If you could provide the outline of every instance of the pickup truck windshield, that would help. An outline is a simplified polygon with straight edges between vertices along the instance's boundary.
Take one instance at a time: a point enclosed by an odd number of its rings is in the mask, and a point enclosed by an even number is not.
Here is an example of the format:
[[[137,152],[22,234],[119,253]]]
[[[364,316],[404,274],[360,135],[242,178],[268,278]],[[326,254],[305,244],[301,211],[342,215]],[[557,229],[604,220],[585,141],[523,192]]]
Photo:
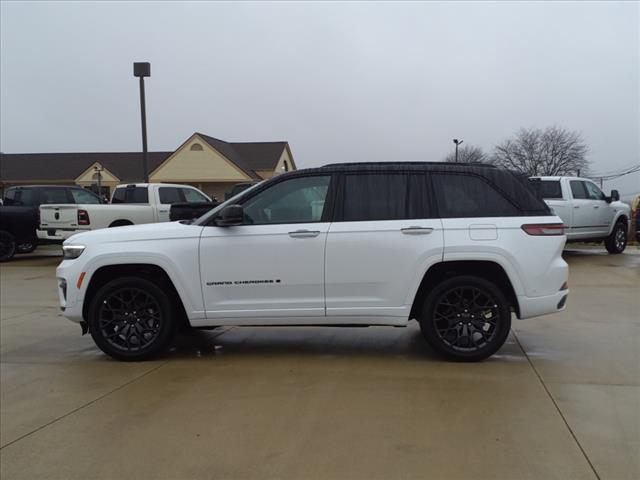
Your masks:
[[[561,185],[559,180],[547,180],[531,179],[530,182],[534,188],[542,198],[547,199],[563,199],[562,194]]]

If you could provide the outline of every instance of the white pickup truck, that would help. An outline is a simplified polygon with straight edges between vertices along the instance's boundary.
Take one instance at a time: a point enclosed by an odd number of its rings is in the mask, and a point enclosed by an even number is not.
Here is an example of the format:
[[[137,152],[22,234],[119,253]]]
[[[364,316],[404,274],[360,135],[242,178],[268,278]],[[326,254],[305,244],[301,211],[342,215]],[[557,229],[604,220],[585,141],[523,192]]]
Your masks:
[[[211,199],[199,190],[191,186],[174,184],[153,184],[140,183],[117,186],[114,190],[110,204],[49,204],[40,206],[40,228],[37,232],[39,238],[49,240],[64,240],[76,233],[111,227],[169,221],[170,208],[173,203],[196,203],[211,202]]]
[[[604,241],[607,251],[613,254],[622,253],[626,247],[630,223],[630,207],[619,200],[619,194],[617,190],[612,190],[611,195],[607,197],[594,182],[586,178],[572,177],[544,176],[530,179],[536,189],[555,214],[563,220],[568,242]]]

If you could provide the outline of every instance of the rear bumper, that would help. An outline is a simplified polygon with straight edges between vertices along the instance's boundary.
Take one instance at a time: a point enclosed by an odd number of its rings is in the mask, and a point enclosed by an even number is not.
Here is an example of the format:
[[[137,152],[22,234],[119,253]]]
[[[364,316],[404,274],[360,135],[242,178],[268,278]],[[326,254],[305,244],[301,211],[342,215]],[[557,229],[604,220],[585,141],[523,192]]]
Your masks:
[[[77,233],[79,233],[83,230],[72,230],[50,229],[43,230],[41,229],[36,230],[38,238],[41,240],[58,241],[62,242]]]
[[[569,293],[569,289],[561,290],[554,294],[547,296],[535,297],[517,296],[520,313],[519,318],[524,319],[555,313],[564,310],[566,307],[566,303]]]

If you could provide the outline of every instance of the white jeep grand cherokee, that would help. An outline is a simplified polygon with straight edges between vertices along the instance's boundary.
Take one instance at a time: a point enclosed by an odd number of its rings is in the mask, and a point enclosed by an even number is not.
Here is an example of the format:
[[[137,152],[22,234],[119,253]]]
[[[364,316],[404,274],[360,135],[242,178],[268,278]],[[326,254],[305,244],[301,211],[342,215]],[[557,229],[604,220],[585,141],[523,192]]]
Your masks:
[[[521,319],[562,311],[566,302],[568,268],[561,255],[566,239],[561,219],[553,215],[526,180],[506,170],[488,166],[438,163],[362,163],[333,165],[284,174],[257,185],[232,198],[193,223],[171,223],[134,226],[77,234],[64,243],[65,258],[57,269],[61,307],[66,317],[80,323],[104,352],[120,360],[141,360],[160,354],[169,345],[178,326],[202,328],[226,325],[329,325],[334,326],[379,325],[403,326],[416,318],[428,343],[439,353],[452,360],[477,361],[492,355],[504,344],[510,329],[512,311]]]

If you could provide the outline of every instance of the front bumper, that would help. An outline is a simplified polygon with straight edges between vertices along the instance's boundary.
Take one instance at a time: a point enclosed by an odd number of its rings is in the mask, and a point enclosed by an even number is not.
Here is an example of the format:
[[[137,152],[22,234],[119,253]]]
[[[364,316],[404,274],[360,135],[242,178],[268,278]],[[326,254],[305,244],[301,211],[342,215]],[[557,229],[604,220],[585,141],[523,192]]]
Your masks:
[[[537,297],[518,296],[519,312],[520,313],[519,318],[524,319],[560,312],[566,308],[566,303],[569,293],[569,289],[564,290],[561,290],[552,295]]]
[[[82,270],[82,265],[76,260],[63,260],[56,270],[57,284],[60,308],[63,316],[74,322],[79,323],[83,321],[83,301],[89,279],[84,277],[79,286],[79,281]]]

